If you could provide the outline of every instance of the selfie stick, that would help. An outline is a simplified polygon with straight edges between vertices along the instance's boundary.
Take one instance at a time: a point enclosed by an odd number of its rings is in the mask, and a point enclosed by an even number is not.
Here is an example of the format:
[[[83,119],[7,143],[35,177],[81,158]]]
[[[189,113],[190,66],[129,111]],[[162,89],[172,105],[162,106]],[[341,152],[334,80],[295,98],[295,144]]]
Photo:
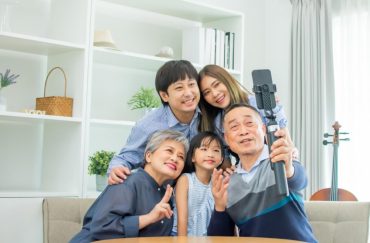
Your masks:
[[[258,108],[264,110],[266,118],[268,119],[268,123],[266,124],[267,132],[267,139],[268,147],[271,154],[271,146],[274,141],[278,139],[274,134],[279,128],[274,115],[273,109],[276,105],[274,93],[276,92],[276,85],[272,83],[271,72],[267,69],[265,70],[256,70],[252,71],[253,85],[253,90],[255,94]],[[271,162],[271,166],[274,171],[276,183],[279,195],[284,195],[288,196],[289,192],[287,183],[285,167],[285,163],[283,161],[279,161],[274,163]]]

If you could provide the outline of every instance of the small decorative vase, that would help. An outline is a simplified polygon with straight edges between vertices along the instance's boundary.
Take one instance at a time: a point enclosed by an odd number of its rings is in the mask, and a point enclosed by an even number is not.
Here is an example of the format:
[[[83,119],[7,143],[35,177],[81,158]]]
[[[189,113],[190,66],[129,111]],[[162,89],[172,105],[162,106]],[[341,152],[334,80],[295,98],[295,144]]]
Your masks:
[[[105,174],[104,176],[100,175],[96,175],[96,190],[101,192],[102,191],[104,190],[107,185],[107,182],[108,178]]]
[[[7,103],[6,97],[3,95],[1,89],[0,90],[0,111],[6,111]]]

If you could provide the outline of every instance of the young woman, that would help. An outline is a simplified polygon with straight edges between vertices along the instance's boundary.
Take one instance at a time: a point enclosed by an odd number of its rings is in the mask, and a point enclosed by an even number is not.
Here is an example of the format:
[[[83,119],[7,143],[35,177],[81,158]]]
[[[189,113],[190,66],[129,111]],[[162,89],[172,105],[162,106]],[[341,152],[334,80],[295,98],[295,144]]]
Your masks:
[[[198,82],[202,96],[201,99],[200,106],[202,113],[202,119],[200,125],[200,131],[215,131],[223,137],[222,118],[223,110],[232,104],[239,103],[245,103],[257,108],[256,99],[254,95],[246,89],[231,75],[223,68],[217,65],[207,65],[199,72],[199,82]],[[277,104],[274,110],[278,124],[279,124],[280,128],[285,128],[287,124],[287,120],[281,105]],[[266,123],[267,119],[261,109],[259,111],[264,119],[264,123]]]
[[[206,66],[200,71],[198,84],[201,92],[201,97],[199,105],[202,113],[202,117],[199,126],[199,131],[214,131],[222,138],[224,138],[224,133],[222,119],[224,109],[232,104],[239,103],[246,103],[256,108],[260,113],[265,124],[267,124],[268,120],[265,115],[264,110],[258,110],[255,96],[241,85],[238,81],[223,68],[217,65],[210,64]],[[280,128],[284,130],[287,137],[287,140],[293,148],[293,159],[298,159],[298,150],[295,148],[290,136],[288,128],[286,130],[287,120],[282,106],[277,102],[276,106],[273,110],[276,116],[276,120]],[[229,167],[229,160],[227,154],[224,166],[225,168]]]
[[[139,169],[128,178],[125,183],[108,186],[96,200],[85,215],[82,229],[77,235],[72,238],[71,243],[91,242],[105,239],[146,236],[166,236],[170,235],[173,224],[173,211],[169,202],[172,194],[172,189],[168,184],[166,189],[162,187],[164,182],[168,180],[174,180],[179,176],[184,167],[184,162],[188,147],[188,142],[182,133],[170,130],[163,130],[153,134],[146,146],[144,160],[144,169]]]
[[[207,235],[207,227],[210,221],[211,215],[214,208],[214,202],[211,190],[211,176],[214,169],[222,163],[224,155],[222,147],[222,141],[217,134],[210,132],[201,132],[192,139],[190,144],[190,148],[186,158],[184,173],[177,181],[175,192],[176,202],[176,206],[174,210],[175,220],[172,235],[185,236],[203,236]]]

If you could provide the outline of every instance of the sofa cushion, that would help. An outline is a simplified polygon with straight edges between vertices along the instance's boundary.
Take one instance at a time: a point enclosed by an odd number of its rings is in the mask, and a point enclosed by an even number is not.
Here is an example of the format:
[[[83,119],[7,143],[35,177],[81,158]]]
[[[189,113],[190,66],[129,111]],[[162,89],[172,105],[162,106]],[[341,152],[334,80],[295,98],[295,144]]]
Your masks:
[[[308,217],[313,229],[314,234],[320,243],[367,243],[369,235],[369,226],[370,202],[344,202],[310,201],[305,203],[305,207]]]

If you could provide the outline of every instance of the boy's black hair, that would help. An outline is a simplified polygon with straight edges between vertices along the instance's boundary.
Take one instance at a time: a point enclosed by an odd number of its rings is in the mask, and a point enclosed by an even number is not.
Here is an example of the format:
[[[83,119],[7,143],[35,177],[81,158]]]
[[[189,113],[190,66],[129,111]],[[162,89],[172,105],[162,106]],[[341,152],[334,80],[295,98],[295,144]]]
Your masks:
[[[185,164],[183,171],[183,173],[190,173],[195,172],[195,167],[193,162],[192,159],[196,149],[201,147],[202,144],[204,144],[204,139],[207,139],[208,146],[212,141],[216,141],[220,145],[221,155],[222,162],[223,161],[225,154],[222,140],[216,133],[208,131],[204,131],[206,132],[201,132],[192,138],[190,144],[188,152],[186,157]]]
[[[179,80],[183,80],[187,78],[198,80],[198,72],[190,62],[186,60],[173,60],[166,62],[157,72],[155,80],[155,84],[158,95],[160,91],[167,92],[169,86]],[[168,102],[164,102],[161,98],[163,104],[164,104]]]

